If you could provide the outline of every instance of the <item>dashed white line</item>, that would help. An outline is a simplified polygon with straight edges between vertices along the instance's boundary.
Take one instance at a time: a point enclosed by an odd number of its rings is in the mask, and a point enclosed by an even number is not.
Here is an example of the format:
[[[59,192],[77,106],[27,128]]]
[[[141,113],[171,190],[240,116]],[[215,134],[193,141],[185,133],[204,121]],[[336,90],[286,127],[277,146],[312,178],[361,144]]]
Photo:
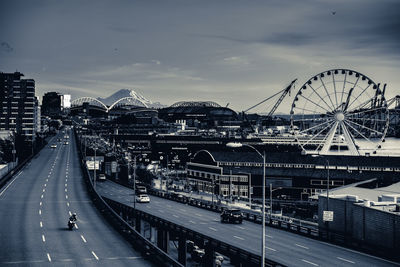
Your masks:
[[[70,212],[69,210],[69,215],[72,216],[71,210]]]
[[[67,192],[67,188],[65,188],[65,192]]]
[[[210,230],[216,231],[218,230],[212,227],[208,227]]]
[[[296,243],[295,244],[296,246],[306,249],[310,249],[308,247],[300,245]]]
[[[82,240],[84,240],[82,241],[86,243],[87,242],[83,235],[80,235]]]
[[[42,200],[43,198],[43,193],[41,196]]]
[[[244,240],[244,238],[238,236],[234,236],[232,237],[236,238],[240,240]]]
[[[45,187],[48,185],[45,183],[44,186]]]
[[[45,242],[45,237],[42,233],[42,241]]]
[[[266,246],[266,249],[273,251],[275,251],[277,250]]]
[[[312,262],[302,259],[302,261],[315,266],[320,266],[317,264]]]
[[[67,183],[65,183],[65,187],[67,187]]]
[[[93,252],[95,251],[91,251],[92,255],[94,256],[96,260],[99,260],[98,256]]]
[[[67,198],[65,199],[68,199],[68,195],[64,196]]]
[[[269,235],[264,235],[269,238],[273,238],[273,237]]]
[[[197,216],[202,217],[203,215],[196,213],[194,214]]]
[[[75,222],[75,228],[78,229],[79,229],[77,224]]]
[[[349,260],[339,257],[337,257],[337,259],[350,263],[355,264],[355,262]]]
[[[40,221],[40,222],[40,226],[42,229],[43,225],[42,221]]]
[[[69,202],[67,202],[67,206],[69,207]]]
[[[41,215],[42,211],[41,213],[41,209],[39,209],[39,215]]]
[[[237,228],[242,229],[244,230],[245,228],[240,226],[236,226]]]
[[[40,206],[42,206],[42,202],[40,202]]]
[[[45,189],[43,189],[42,192],[45,192]]]
[[[180,217],[174,214],[173,216],[177,218],[178,218]]]
[[[49,253],[47,253],[47,257],[50,263],[52,261]]]
[[[191,222],[189,223],[195,224],[197,223],[191,220],[188,221]]]

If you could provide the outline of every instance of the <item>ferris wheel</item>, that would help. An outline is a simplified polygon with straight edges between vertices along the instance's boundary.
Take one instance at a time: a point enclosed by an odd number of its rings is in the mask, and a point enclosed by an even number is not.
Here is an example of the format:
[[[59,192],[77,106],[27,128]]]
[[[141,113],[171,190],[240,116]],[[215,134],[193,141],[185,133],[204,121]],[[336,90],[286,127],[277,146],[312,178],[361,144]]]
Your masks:
[[[384,94],[377,84],[366,76],[353,70],[343,69],[333,69],[318,74],[308,80],[298,91],[293,101],[291,109],[291,130],[303,151],[309,154],[335,154],[346,155],[375,154],[384,141],[389,124],[389,113]]]

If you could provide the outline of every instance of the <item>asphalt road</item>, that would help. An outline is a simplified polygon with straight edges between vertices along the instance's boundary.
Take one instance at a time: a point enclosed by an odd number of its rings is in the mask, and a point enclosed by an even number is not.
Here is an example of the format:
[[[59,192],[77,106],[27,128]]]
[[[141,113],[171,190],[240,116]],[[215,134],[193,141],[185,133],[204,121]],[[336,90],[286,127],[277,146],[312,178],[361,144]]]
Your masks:
[[[268,227],[266,229],[266,257],[289,266],[364,266],[393,266],[397,264],[379,258],[355,251],[281,230]],[[150,203],[137,203],[136,208],[199,232],[257,254],[261,254],[261,225],[246,221],[241,224],[231,224],[221,223],[219,214],[203,209],[153,196],[150,196],[151,200]],[[101,194],[107,197],[129,205],[133,206],[133,191],[130,189],[109,181],[98,184],[97,188]]]
[[[107,266],[152,266],[146,261],[109,225],[108,225],[89,199],[82,176],[74,140],[69,133],[69,144],[65,145],[56,139],[63,138],[64,133],[60,132],[51,142],[6,185],[0,191],[0,212],[1,216],[0,225],[0,266],[92,266],[96,265]],[[78,217],[77,228],[71,231],[66,228],[70,212],[76,212]],[[57,148],[50,148],[50,144],[57,144]]]

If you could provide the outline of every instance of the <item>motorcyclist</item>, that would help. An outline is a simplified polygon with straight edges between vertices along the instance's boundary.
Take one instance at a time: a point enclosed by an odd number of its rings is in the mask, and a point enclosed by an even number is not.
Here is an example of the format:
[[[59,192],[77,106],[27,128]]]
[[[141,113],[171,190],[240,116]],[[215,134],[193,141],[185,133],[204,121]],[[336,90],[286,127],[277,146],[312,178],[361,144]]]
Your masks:
[[[69,219],[72,223],[73,222],[77,221],[77,218],[76,213],[72,213],[72,214]]]

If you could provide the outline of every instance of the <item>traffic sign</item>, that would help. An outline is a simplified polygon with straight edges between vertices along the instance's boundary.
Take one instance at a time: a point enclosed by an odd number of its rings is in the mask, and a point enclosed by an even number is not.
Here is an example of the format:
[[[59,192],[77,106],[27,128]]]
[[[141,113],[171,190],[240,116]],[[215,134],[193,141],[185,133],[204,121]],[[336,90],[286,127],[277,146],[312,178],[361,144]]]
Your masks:
[[[323,211],[323,221],[333,221],[333,217],[334,215],[333,211]]]

